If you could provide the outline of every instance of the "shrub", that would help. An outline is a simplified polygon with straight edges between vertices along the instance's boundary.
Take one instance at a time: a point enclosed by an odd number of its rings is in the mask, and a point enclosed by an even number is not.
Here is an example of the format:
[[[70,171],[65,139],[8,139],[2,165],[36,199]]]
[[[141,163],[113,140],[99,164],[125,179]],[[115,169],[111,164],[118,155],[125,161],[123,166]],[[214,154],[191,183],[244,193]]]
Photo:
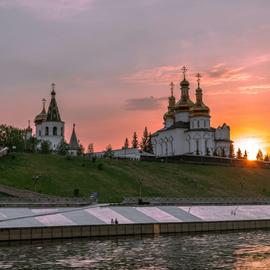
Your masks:
[[[101,163],[99,163],[97,167],[99,170],[103,170],[103,164]]]

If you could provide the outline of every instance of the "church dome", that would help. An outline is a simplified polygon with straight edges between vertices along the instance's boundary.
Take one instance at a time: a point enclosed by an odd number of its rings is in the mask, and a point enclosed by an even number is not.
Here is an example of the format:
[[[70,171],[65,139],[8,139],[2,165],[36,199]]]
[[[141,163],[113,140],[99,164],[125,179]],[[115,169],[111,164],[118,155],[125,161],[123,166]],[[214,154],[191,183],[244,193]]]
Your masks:
[[[184,99],[186,98],[182,98],[176,103],[175,107],[175,111],[179,112],[180,111],[189,111],[191,107],[192,108],[194,105],[194,103],[188,98]]]
[[[44,98],[42,101],[43,105],[43,109],[42,109],[41,113],[40,113],[36,116],[34,120],[35,124],[39,124],[43,122],[44,121],[46,121],[47,117],[46,109],[45,108],[45,104],[46,100]]]
[[[192,106],[190,110],[191,114],[191,117],[202,116],[209,116],[210,110],[208,106],[207,106],[203,103],[202,94],[202,90],[198,85],[198,88],[196,90],[196,103]]]
[[[36,116],[34,121],[36,122],[34,123],[40,123],[44,121],[46,121],[47,117],[47,116],[46,112],[42,111],[41,113]]]
[[[169,111],[165,113],[163,117],[164,121],[166,121],[166,119],[174,119],[175,115],[174,112],[170,111]]]
[[[188,82],[185,78],[180,82],[180,86],[183,87],[189,87],[189,80]]]

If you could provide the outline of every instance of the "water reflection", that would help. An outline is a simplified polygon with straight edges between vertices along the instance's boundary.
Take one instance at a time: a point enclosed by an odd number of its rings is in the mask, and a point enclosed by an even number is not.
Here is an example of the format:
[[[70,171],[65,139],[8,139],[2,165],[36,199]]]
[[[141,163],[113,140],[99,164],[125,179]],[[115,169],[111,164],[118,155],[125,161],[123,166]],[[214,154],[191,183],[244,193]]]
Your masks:
[[[234,269],[238,270],[247,269],[270,269],[270,231],[260,231],[258,232],[246,232],[215,234],[205,234],[185,235],[179,234],[154,237],[136,237],[104,239],[83,239],[56,241],[46,241],[42,242],[2,244],[0,250],[0,269],[161,269]]]

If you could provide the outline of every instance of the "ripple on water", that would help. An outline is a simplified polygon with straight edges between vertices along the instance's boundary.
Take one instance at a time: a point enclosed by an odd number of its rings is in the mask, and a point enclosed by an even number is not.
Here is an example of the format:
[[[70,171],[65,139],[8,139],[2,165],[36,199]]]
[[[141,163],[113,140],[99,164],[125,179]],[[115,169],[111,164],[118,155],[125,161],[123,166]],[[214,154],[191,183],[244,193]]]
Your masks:
[[[241,232],[217,234],[212,233],[206,234],[185,235],[181,234],[169,235],[164,235],[157,237],[136,237],[105,239],[92,240],[90,239],[82,239],[57,241],[35,242],[31,244],[18,244],[2,245],[0,251],[0,269],[93,269],[146,269],[144,270],[157,269],[161,270],[170,269],[234,269],[238,270],[265,269],[270,269],[270,231],[258,231],[256,232]]]

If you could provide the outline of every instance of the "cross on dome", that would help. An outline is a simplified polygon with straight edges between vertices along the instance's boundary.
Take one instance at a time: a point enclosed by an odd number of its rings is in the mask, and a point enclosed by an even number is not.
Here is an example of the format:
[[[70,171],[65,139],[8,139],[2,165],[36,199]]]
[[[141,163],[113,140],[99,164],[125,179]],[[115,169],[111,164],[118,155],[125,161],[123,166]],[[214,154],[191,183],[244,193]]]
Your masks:
[[[182,72],[184,76],[184,81],[185,79],[185,75],[187,71],[188,70],[186,66],[183,66],[181,69]]]
[[[172,81],[170,84],[171,89],[170,87],[171,92],[171,96],[175,95],[174,94],[174,83]]]
[[[52,83],[51,86],[52,89],[51,94],[53,95],[57,94],[55,92],[55,83]]]
[[[200,81],[202,77],[203,76],[199,73],[198,72],[195,76],[197,79],[198,85],[198,89],[200,86]]]

